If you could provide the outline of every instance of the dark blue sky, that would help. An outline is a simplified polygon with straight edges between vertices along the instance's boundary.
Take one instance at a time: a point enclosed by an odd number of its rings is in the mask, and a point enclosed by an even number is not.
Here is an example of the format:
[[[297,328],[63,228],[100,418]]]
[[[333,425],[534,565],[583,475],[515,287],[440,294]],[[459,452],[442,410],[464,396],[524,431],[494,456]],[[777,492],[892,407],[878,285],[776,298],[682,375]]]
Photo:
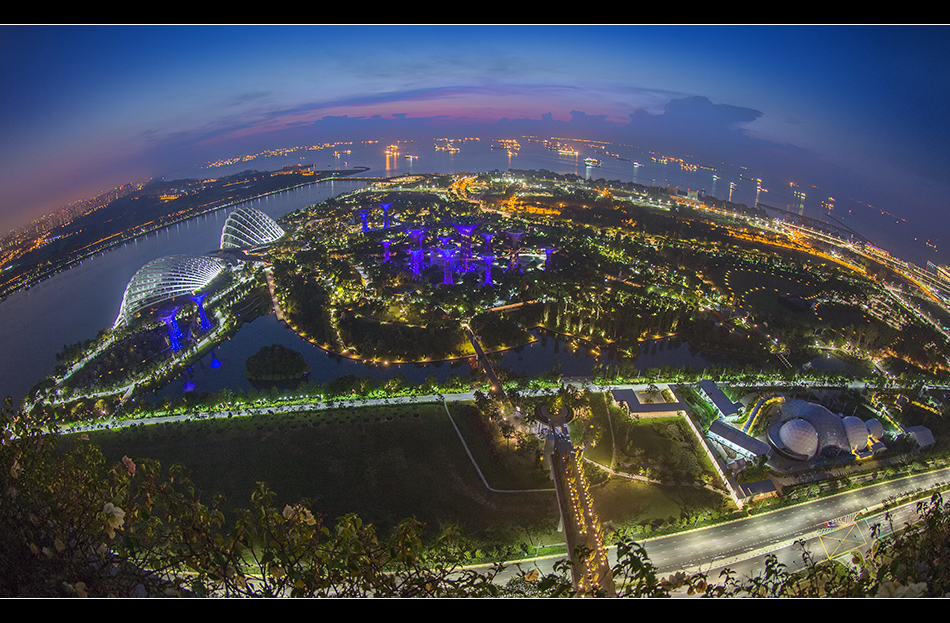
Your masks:
[[[749,166],[852,195],[941,233],[950,214],[946,114],[950,93],[950,29],[930,26],[646,26],[10,26],[0,27],[0,73],[5,91],[0,101],[0,232],[69,203],[126,182],[158,175],[213,158],[233,156],[251,150],[358,137],[352,134],[481,132],[486,136],[511,137],[518,131],[605,138],[718,162]]]

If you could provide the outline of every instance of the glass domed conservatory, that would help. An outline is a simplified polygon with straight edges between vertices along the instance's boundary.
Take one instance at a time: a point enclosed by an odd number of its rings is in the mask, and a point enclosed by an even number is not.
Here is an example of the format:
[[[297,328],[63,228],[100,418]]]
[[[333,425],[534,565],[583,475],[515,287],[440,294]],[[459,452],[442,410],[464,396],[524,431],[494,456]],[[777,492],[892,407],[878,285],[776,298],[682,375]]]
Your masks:
[[[180,297],[192,297],[209,286],[213,280],[229,268],[229,262],[223,258],[210,256],[172,255],[153,260],[141,268],[135,273],[125,289],[119,313],[114,325],[116,327],[126,324],[142,312],[153,311],[169,306]]]
[[[247,207],[242,207],[237,209],[229,215],[222,230],[220,248],[224,250],[231,249],[245,249],[258,247],[270,244],[284,235],[284,230],[272,219],[262,211]]]
[[[857,417],[836,415],[821,405],[798,399],[784,403],[782,407],[781,421],[770,428],[768,434],[769,441],[773,447],[786,457],[802,461],[817,459],[831,459],[848,455],[862,453],[868,449],[872,436],[879,439],[883,432],[883,428],[879,422],[872,420],[866,423]]]

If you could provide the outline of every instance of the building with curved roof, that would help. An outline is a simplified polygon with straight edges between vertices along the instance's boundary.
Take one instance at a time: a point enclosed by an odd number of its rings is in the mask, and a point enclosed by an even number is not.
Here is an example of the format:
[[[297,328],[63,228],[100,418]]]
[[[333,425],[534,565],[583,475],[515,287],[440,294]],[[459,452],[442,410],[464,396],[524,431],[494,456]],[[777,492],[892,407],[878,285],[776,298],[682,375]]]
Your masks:
[[[274,242],[283,236],[285,232],[276,222],[263,212],[254,208],[242,207],[237,209],[229,215],[222,230],[220,246],[221,249],[248,249],[267,245]]]
[[[869,431],[868,426],[860,418],[853,416],[845,416],[842,420],[846,433],[849,445],[852,451],[855,452],[866,449],[868,445]]]
[[[128,323],[140,313],[171,305],[177,299],[194,295],[209,286],[214,279],[227,270],[229,264],[225,258],[211,256],[174,255],[152,260],[135,273],[125,289],[119,313],[114,325],[116,327]]]
[[[807,420],[795,418],[784,423],[779,429],[778,437],[781,442],[785,452],[807,460],[813,457],[817,453],[819,445],[819,438],[816,429]]]
[[[879,422],[871,420],[867,423],[855,416],[842,416],[833,413],[822,405],[800,400],[792,400],[782,405],[781,421],[770,428],[768,435],[770,444],[787,457],[797,460],[830,459],[848,454],[860,455],[869,449],[869,437],[883,434],[883,430]]]
[[[884,435],[884,430],[883,426],[879,420],[875,419],[871,419],[866,422],[869,434],[873,439],[878,440],[882,440]]]

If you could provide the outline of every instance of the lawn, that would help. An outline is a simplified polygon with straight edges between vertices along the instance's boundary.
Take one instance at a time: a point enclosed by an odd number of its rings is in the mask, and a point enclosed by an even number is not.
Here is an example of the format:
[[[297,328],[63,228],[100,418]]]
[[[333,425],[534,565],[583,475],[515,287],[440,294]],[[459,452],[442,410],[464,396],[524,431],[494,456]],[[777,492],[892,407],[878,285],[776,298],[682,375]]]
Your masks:
[[[632,480],[615,475],[606,482],[592,487],[594,506],[603,525],[615,528],[631,528],[648,533],[659,527],[665,527],[673,523],[681,526],[698,516],[708,516],[720,511],[727,500],[723,496],[700,487],[682,483],[699,480],[713,473],[704,454],[695,445],[695,439],[681,417],[643,418],[636,420],[605,403],[603,395],[593,395],[591,401],[592,422],[598,427],[607,427],[606,413],[610,409],[617,448],[615,469],[632,473],[638,473],[663,482],[658,484]],[[608,450],[598,446],[585,453],[586,458],[605,465]],[[610,438],[609,431],[601,435],[591,430],[589,436]]]
[[[261,416],[136,427],[132,429],[91,434],[92,441],[99,444],[108,459],[117,462],[122,456],[155,458],[165,465],[183,464],[203,495],[224,494],[230,509],[245,506],[255,482],[264,481],[277,493],[278,505],[306,500],[314,510],[332,519],[352,511],[385,532],[403,518],[414,517],[425,523],[431,532],[453,524],[478,541],[517,546],[524,541],[557,543],[557,513],[554,492],[496,493],[488,490],[479,478],[441,404],[427,404],[338,409],[308,413]],[[503,489],[511,485],[540,484],[549,489],[551,483],[535,474],[513,474],[507,479],[488,463],[491,487]],[[490,463],[491,452],[484,447],[484,441],[474,437],[465,439],[477,457]]]
[[[608,399],[609,394],[601,393],[591,394],[590,401],[590,409],[591,417],[588,426],[593,426],[595,433],[585,455],[588,459],[605,466],[611,466],[613,459],[613,449],[614,441],[611,422],[617,422],[629,418],[623,410],[609,404]]]
[[[612,477],[606,484],[592,488],[594,506],[603,525],[616,528],[636,529],[649,533],[654,528],[674,522],[682,522],[683,518],[715,513],[721,510],[726,500],[720,495],[702,488],[687,486],[658,485]]]

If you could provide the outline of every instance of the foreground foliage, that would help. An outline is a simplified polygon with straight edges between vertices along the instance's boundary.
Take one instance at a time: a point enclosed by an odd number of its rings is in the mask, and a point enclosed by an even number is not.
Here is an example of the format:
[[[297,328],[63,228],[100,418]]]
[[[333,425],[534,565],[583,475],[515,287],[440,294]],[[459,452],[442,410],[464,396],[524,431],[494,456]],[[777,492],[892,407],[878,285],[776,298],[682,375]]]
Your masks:
[[[274,494],[261,483],[252,494],[250,507],[227,521],[217,499],[206,504],[178,468],[164,469],[155,462],[128,459],[109,466],[95,446],[84,442],[68,452],[57,452],[53,435],[42,435],[15,417],[8,403],[2,410],[0,465],[0,596],[152,596],[429,597],[574,596],[567,561],[558,564],[551,575],[515,567],[513,576],[502,576],[504,565],[477,571],[465,568],[472,552],[461,535],[449,529],[433,543],[423,541],[421,524],[407,519],[386,538],[351,514],[331,525],[303,504],[278,506]],[[855,559],[853,567],[814,562],[806,553],[806,571],[793,575],[772,558],[762,576],[742,581],[728,571],[715,583],[703,575],[678,574],[661,579],[642,547],[624,534],[618,536],[618,561],[613,570],[618,596],[663,597],[679,592],[709,596],[941,596],[950,592],[950,574],[945,563],[950,552],[950,513],[938,495],[923,507],[924,521],[888,541],[881,541],[866,559]]]

